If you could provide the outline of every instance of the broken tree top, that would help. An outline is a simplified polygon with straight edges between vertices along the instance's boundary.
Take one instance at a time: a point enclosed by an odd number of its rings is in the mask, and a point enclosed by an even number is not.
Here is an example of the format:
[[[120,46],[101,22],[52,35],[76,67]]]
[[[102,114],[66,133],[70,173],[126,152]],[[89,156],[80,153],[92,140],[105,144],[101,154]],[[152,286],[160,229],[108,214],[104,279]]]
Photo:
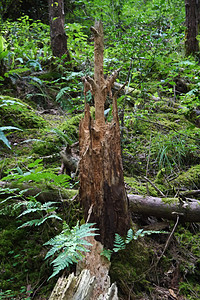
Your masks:
[[[84,119],[80,121],[79,132],[80,160],[80,198],[84,211],[84,218],[90,222],[96,223],[100,234],[96,239],[100,241],[106,248],[112,248],[114,240],[115,234],[126,235],[127,231],[130,227],[130,218],[129,218],[127,197],[124,185],[123,171],[121,154],[120,137],[120,131],[117,107],[117,92],[113,96],[111,90],[119,71],[118,69],[105,79],[103,69],[103,27],[101,21],[96,21],[95,26],[91,29],[94,36],[94,79],[88,76],[83,78],[85,96],[89,89],[94,97],[95,109],[95,121],[91,118],[89,105],[85,103],[85,112]],[[113,121],[105,123],[104,110],[104,105],[108,94],[113,100]]]
[[[104,112],[104,106],[108,93],[110,98],[113,98],[111,89],[118,75],[120,69],[115,71],[109,76],[105,80],[104,76],[103,65],[103,53],[104,49],[103,36],[103,26],[101,21],[96,21],[94,27],[91,27],[91,31],[93,32],[94,36],[94,79],[89,76],[83,77],[84,87],[84,92],[85,96],[89,89],[94,97],[95,109],[95,119],[96,123],[100,125],[105,123]]]

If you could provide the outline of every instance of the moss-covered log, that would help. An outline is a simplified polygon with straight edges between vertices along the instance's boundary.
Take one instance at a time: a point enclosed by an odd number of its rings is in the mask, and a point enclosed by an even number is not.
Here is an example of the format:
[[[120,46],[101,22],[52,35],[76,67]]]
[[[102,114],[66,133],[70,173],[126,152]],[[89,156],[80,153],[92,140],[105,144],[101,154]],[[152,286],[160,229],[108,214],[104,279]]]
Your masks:
[[[146,196],[136,195],[132,195],[128,195],[130,208],[134,213],[139,214],[146,216],[153,216],[167,219],[172,220],[176,219],[177,213],[180,217],[180,220],[187,222],[200,222],[200,201],[196,200],[187,199],[183,201],[182,199],[176,198],[162,198]]]

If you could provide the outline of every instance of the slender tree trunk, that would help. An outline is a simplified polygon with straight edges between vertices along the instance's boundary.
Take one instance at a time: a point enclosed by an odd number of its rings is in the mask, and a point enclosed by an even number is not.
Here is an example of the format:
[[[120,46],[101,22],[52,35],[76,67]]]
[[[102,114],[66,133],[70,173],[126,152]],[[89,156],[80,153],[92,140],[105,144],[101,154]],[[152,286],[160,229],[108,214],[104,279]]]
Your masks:
[[[52,51],[54,56],[58,57],[62,57],[65,53],[67,56],[66,60],[68,61],[70,60],[70,56],[67,47],[67,36],[64,29],[64,23],[65,19],[64,10],[64,1],[62,0],[48,0],[49,4],[49,17],[50,29],[51,45]]]
[[[123,171],[122,164],[120,142],[120,132],[117,108],[117,95],[111,96],[111,88],[118,74],[117,70],[105,80],[103,69],[103,28],[102,23],[96,21],[95,26],[91,28],[94,35],[94,59],[95,63],[94,72],[94,79],[88,77],[84,78],[85,94],[89,88],[94,96],[95,106],[95,121],[91,118],[89,105],[85,103],[85,112],[84,119],[80,122],[79,133],[80,159],[80,198],[84,208],[85,220],[96,223],[100,234],[96,239],[102,243],[106,248],[112,248],[115,234],[125,235],[130,227],[130,220],[128,210],[128,206],[127,197],[124,185]],[[104,112],[104,105],[108,92],[113,100],[113,121],[110,123],[105,123]]]
[[[199,5],[197,0],[185,0],[186,21],[186,28],[185,45],[186,55],[196,55],[199,50],[199,44],[197,38],[196,38],[198,34],[198,29],[199,15],[198,11],[199,9]]]

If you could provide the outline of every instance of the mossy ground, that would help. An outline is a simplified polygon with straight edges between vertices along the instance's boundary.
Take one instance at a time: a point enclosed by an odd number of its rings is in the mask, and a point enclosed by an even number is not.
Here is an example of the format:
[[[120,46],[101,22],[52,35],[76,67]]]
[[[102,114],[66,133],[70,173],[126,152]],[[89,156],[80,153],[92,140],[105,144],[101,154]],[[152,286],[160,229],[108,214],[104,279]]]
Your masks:
[[[197,189],[200,185],[200,169],[197,163],[200,156],[200,130],[191,123],[179,109],[177,105],[169,103],[164,99],[154,103],[144,100],[141,95],[140,103],[143,113],[133,113],[134,99],[125,105],[124,132],[122,139],[123,159],[126,184],[129,192],[143,195],[160,196],[153,186],[146,182],[144,176],[148,177],[164,194],[173,197],[178,189]],[[111,277],[113,281],[117,281],[122,299],[143,299],[148,296],[154,299],[162,299],[162,295],[158,297],[158,293],[154,287],[159,285],[167,291],[172,287],[172,282],[176,280],[175,289],[187,296],[192,288],[196,296],[199,288],[196,283],[200,277],[198,270],[199,261],[197,257],[200,253],[198,247],[199,235],[190,236],[192,231],[189,227],[184,232],[182,237],[176,236],[159,266],[155,268],[155,262],[165,245],[167,237],[156,237],[140,240],[132,243],[122,252],[112,257]],[[78,141],[78,126],[83,114],[69,115],[58,110],[56,114],[39,114],[29,105],[23,106],[19,105],[4,107],[4,118],[0,125],[10,125],[19,127],[24,131],[14,132],[7,136],[11,143],[12,149],[10,150],[1,143],[0,178],[20,170],[24,172],[30,171],[29,164],[40,158],[44,169],[51,174],[57,174],[60,166],[59,152],[68,140],[72,143]],[[19,299],[28,297],[27,286],[34,291],[41,285],[37,292],[36,299],[46,299],[54,286],[55,280],[47,282],[47,278],[51,273],[51,268],[48,263],[44,261],[45,250],[42,244],[57,231],[57,226],[53,225],[50,230],[45,228],[16,230],[20,221],[2,211],[0,217],[1,232],[0,236],[1,280],[0,285],[6,300],[6,290],[11,290],[13,299]],[[38,192],[42,190],[41,201],[63,199],[72,198],[77,192],[72,190],[66,193],[61,187],[53,187],[51,179],[48,183],[30,182]],[[81,216],[81,206],[71,204],[67,209],[58,211],[72,227]],[[184,258],[183,239],[189,238],[191,247],[188,249],[187,264]],[[22,183],[15,181],[13,187],[22,187]],[[141,226],[151,223],[151,221],[144,219]],[[178,234],[184,229],[180,226],[176,233]],[[64,133],[66,137],[65,141],[60,133]],[[71,188],[76,182],[70,181]],[[172,224],[168,230],[172,230]],[[51,130],[56,128],[57,132]],[[187,281],[183,280],[184,275]],[[12,98],[13,101],[19,101]]]

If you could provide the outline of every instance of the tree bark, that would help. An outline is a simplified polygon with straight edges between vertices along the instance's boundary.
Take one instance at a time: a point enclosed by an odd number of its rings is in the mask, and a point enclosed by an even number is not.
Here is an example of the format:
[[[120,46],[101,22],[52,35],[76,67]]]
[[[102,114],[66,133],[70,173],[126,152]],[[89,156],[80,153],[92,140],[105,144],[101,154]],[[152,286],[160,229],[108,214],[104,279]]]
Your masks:
[[[199,15],[198,11],[199,9],[198,5],[198,1],[194,0],[185,0],[186,21],[186,28],[185,41],[185,45],[186,55],[196,55],[199,50],[199,44],[197,38],[196,38],[198,34],[198,27]]]
[[[128,206],[127,197],[124,185],[120,140],[120,132],[117,108],[117,97],[116,93],[112,98],[111,92],[111,88],[118,74],[117,70],[105,80],[103,69],[103,28],[102,23],[96,21],[95,26],[91,28],[94,35],[94,59],[95,63],[94,72],[94,79],[88,77],[84,78],[85,93],[89,88],[94,96],[95,108],[95,121],[91,118],[89,105],[85,103],[85,114],[80,123],[79,130],[80,164],[80,198],[84,211],[85,220],[96,223],[99,230],[100,235],[96,237],[105,247],[112,249],[115,235],[117,233],[123,236],[126,235],[127,231],[130,227],[130,219],[128,211]],[[104,105],[108,92],[113,101],[113,119],[111,123],[105,123],[104,112]]]
[[[67,36],[64,29],[65,18],[64,11],[64,1],[62,0],[48,0],[49,4],[49,18],[50,28],[51,46],[53,55],[57,57],[62,57],[65,53],[66,55],[66,60],[69,61],[70,57],[69,52],[67,48]]]
[[[133,213],[142,215],[147,216],[153,216],[170,220],[175,220],[178,213],[180,216],[180,220],[187,222],[200,222],[200,201],[196,200],[190,200],[182,201],[177,198],[160,198],[147,196],[135,195],[128,195],[130,205],[130,209]]]

